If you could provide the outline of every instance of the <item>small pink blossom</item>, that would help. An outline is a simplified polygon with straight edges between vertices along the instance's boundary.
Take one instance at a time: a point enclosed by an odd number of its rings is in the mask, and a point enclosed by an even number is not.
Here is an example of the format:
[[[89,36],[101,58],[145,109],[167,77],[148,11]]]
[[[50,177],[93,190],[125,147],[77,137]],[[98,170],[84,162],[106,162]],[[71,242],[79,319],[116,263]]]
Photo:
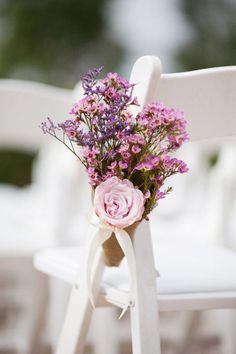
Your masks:
[[[160,160],[158,156],[152,155],[151,154],[147,156],[144,161],[140,162],[135,168],[137,170],[145,170],[147,171],[155,169],[158,165]]]
[[[131,156],[131,154],[127,151],[125,151],[121,153],[122,158],[125,160],[129,160]]]
[[[122,144],[119,149],[120,154],[121,153],[124,152],[129,151],[129,144],[127,143],[123,144]]]
[[[108,167],[108,169],[109,169],[113,171],[114,171],[114,170],[117,166],[117,161],[113,161]]]
[[[130,143],[136,144],[138,139],[138,136],[136,135],[131,134],[133,135],[128,136],[127,139]]]
[[[140,152],[141,150],[141,148],[137,145],[133,145],[131,149],[134,154],[136,154]]]
[[[125,169],[129,167],[128,166],[127,162],[121,161],[119,161],[119,166],[121,169]]]
[[[110,170],[112,171],[108,171],[105,175],[102,176],[102,181],[106,181],[106,180],[111,178],[112,177],[116,175],[114,171]]]
[[[89,180],[89,182],[92,186],[96,186],[100,181],[100,179],[98,173],[96,172],[94,167],[89,167],[87,171]]]
[[[145,141],[143,137],[142,136],[138,136],[137,143],[141,145],[145,145]]]
[[[107,100],[112,100],[117,96],[117,92],[116,91],[113,87],[108,87],[105,91],[105,93],[104,93]]]
[[[178,170],[181,174],[185,173],[189,171],[189,169],[186,164],[187,163],[185,163],[182,161],[179,162]]]
[[[166,194],[164,194],[166,193],[159,190],[157,190],[156,194],[156,198],[157,200],[164,199]]]
[[[144,194],[145,199],[149,199],[151,195],[150,190],[147,190]]]

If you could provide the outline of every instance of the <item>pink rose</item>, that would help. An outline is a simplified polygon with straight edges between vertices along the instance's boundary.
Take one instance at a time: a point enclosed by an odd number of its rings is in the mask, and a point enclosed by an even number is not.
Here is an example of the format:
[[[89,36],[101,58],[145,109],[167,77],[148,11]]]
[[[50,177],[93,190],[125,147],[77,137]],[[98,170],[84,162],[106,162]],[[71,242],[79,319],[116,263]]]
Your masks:
[[[132,224],[137,221],[141,220],[144,211],[144,207],[145,199],[143,193],[139,189],[135,188],[133,183],[126,179],[121,181],[118,177],[114,176],[99,184],[95,189],[94,204],[95,212],[104,223],[120,228],[124,228]]]

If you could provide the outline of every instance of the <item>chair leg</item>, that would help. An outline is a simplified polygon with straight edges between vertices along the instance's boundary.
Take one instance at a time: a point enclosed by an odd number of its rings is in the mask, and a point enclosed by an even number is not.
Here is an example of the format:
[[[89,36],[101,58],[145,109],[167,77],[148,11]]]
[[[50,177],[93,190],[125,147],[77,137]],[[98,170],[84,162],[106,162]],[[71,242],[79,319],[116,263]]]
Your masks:
[[[158,312],[155,311],[155,307],[150,308],[150,310],[147,309],[147,306],[140,302],[140,303],[135,305],[131,310],[131,322],[132,344],[133,354],[161,354],[159,331]],[[149,298],[147,298],[145,302],[149,302]]]
[[[87,332],[91,319],[93,309],[86,295],[79,291],[77,288],[73,287],[70,297],[65,320],[63,326],[59,341],[58,346],[56,353],[59,354],[72,354],[76,353],[76,347],[78,352],[82,354],[86,338]]]
[[[148,225],[143,222],[139,227],[133,241],[136,258],[136,276],[137,280],[136,289],[135,302],[134,307],[130,308],[131,322],[132,342],[133,354],[161,354],[160,344],[159,323],[159,319],[156,284],[156,278],[150,231],[149,232]],[[145,231],[145,242],[143,242],[143,235]]]
[[[76,281],[72,289],[70,297],[66,315],[59,340],[57,349],[56,354],[76,354],[74,353],[82,354],[83,352],[87,334],[93,311],[94,310],[90,302],[86,289],[81,281],[77,284],[81,284],[81,286],[76,285],[77,283]],[[94,266],[94,270],[92,279],[94,299],[98,296],[101,281],[104,269],[104,265],[101,252],[100,253]],[[81,275],[86,272],[83,272],[82,268],[78,277],[81,280]]]
[[[48,278],[45,274],[39,273],[34,269],[32,270],[33,282],[33,288],[32,293],[34,305],[32,311],[33,322],[31,338],[31,348],[30,353],[34,352],[36,348],[41,347],[43,340],[43,334],[45,329],[46,321],[46,316],[48,305]]]
[[[225,309],[223,310],[216,310],[215,313],[217,324],[217,326],[216,331],[220,338],[221,343],[221,347],[222,353],[232,354],[236,354],[235,326],[236,323],[235,318],[235,310],[233,309]]]

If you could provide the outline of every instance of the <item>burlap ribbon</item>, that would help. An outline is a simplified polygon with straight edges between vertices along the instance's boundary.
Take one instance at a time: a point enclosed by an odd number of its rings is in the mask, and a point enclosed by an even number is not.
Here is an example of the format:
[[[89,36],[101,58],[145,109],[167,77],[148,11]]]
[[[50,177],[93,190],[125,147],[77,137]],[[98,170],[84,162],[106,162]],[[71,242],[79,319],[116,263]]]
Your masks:
[[[86,281],[88,293],[89,298],[93,307],[95,307],[94,302],[92,289],[91,278],[94,260],[98,249],[102,246],[104,242],[110,238],[112,234],[114,234],[127,260],[128,265],[130,274],[130,298],[123,310],[120,316],[120,319],[129,307],[134,305],[135,301],[136,274],[136,264],[134,251],[132,242],[130,237],[128,233],[123,229],[117,228],[103,223],[97,216],[98,215],[93,214],[90,223],[97,229],[90,239],[90,243],[88,248],[88,252],[86,264]]]

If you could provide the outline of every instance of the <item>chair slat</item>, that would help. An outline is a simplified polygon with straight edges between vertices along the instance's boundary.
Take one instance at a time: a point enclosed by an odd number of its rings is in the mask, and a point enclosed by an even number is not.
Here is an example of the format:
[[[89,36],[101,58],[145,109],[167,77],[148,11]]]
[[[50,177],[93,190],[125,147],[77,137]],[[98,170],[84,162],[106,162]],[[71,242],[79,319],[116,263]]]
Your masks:
[[[156,99],[171,107],[184,111],[188,124],[187,129],[190,135],[190,140],[199,140],[209,138],[214,138],[228,136],[236,136],[236,65],[229,67],[222,67],[210,69],[198,70],[190,72],[171,74],[162,74],[158,83],[156,95]]]
[[[0,102],[1,112],[0,121],[1,125],[0,130],[0,147],[20,148],[34,150],[38,149],[43,142],[47,140],[38,127],[41,122],[45,120],[48,116],[57,121],[64,120],[72,104],[72,91],[37,83],[18,80],[0,80]]]

